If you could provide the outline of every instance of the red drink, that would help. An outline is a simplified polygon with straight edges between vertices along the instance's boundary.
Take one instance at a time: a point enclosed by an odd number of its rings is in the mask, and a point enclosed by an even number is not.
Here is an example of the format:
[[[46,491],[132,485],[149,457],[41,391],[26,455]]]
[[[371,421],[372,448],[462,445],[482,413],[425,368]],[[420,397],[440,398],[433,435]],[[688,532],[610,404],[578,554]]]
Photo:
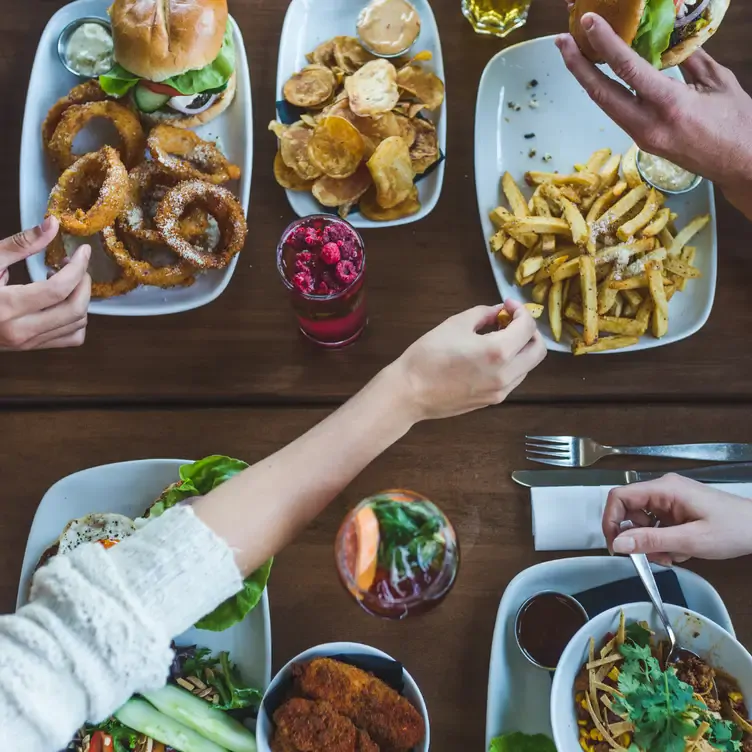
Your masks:
[[[365,254],[362,238],[348,222],[330,215],[316,214],[295,221],[285,230],[277,250],[278,269],[285,285],[290,292],[291,299],[302,333],[316,344],[331,348],[343,347],[355,341],[367,323],[364,282],[365,278]]]
[[[336,538],[335,554],[338,571],[344,585],[363,609],[374,615],[394,619],[400,619],[427,611],[440,603],[454,584],[459,567],[459,547],[454,529],[443,513],[429,499],[410,491],[394,490],[380,493],[361,502],[344,520]]]

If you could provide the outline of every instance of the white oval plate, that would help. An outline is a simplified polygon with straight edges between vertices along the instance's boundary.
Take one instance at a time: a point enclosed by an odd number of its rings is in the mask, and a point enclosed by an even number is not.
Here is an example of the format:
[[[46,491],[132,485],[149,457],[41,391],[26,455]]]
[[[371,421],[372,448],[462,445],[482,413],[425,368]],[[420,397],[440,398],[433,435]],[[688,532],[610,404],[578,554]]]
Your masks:
[[[628,558],[595,556],[570,558],[542,563],[524,570],[509,583],[500,602],[494,632],[490,658],[486,726],[486,749],[492,738],[500,734],[518,731],[529,734],[552,735],[550,713],[551,677],[549,673],[530,664],[517,647],[514,629],[514,620],[518,609],[526,599],[543,590],[554,590],[567,594],[573,594],[635,576],[634,566]],[[675,567],[675,571],[689,608],[702,614],[722,627],[733,636],[734,630],[727,610],[717,591],[705,579],[686,569]]]
[[[178,468],[190,460],[152,459],[109,464],[80,471],[59,481],[48,490],[37,509],[26,546],[17,600],[17,609],[26,603],[34,570],[41,555],[59,536],[69,521],[95,512],[119,513],[132,518],[139,517],[167,486],[179,479]],[[265,589],[261,602],[242,622],[222,632],[215,632],[191,629],[175,640],[180,645],[197,645],[209,648],[214,652],[228,651],[232,660],[237,664],[245,682],[263,691],[269,684],[271,676],[271,633],[269,599]]]
[[[480,218],[486,244],[495,231],[488,217],[489,211],[506,202],[500,190],[501,175],[508,170],[525,192],[524,174],[528,169],[572,173],[574,164],[584,162],[595,149],[609,147],[616,153],[625,153],[632,140],[594,104],[565,66],[551,36],[520,43],[501,51],[486,65],[478,90],[475,127],[475,179]],[[704,180],[700,187],[688,194],[668,198],[666,205],[679,214],[676,226],[680,228],[696,215],[710,213],[712,222],[691,242],[697,247],[696,265],[704,276],[688,283],[684,292],[677,293],[670,302],[668,334],[659,340],[647,335],[632,347],[606,353],[620,353],[659,347],[691,336],[707,322],[714,300],[717,270],[717,242],[715,204],[712,184]],[[502,299],[530,300],[531,286],[521,289],[514,284],[514,267],[489,251],[491,265]],[[549,350],[570,352],[568,342],[553,340],[545,312],[538,324]],[[681,80],[679,68],[671,68],[665,74]],[[529,103],[534,93],[539,103],[538,109],[529,108]],[[521,111],[515,111],[508,106],[510,102],[521,105]],[[533,159],[527,155],[532,147],[538,152]],[[532,79],[539,82],[536,88],[527,88]],[[545,164],[541,158],[547,153],[553,157]],[[535,134],[534,138],[526,139],[525,134]]]
[[[337,35],[356,36],[356,24],[359,14],[365,3],[348,0],[292,0],[287,11],[280,41],[277,76],[277,98],[281,101],[284,83],[297,71],[307,64],[305,56],[321,43]],[[419,221],[431,212],[439,199],[443,182],[445,158],[431,173],[417,182],[421,209],[414,215],[395,220],[381,222],[369,220],[355,210],[346,219],[354,226],[360,228],[390,227]],[[433,54],[433,61],[422,64],[433,70],[440,79],[445,82],[443,58],[437,24],[428,0],[411,0],[421,18],[421,33],[411,52],[427,50]],[[288,202],[299,217],[322,211],[322,207],[310,193],[286,190]],[[440,151],[446,155],[446,99],[438,111],[428,115],[436,125]]]
[[[106,18],[110,0],[76,0],[55,12],[43,31],[33,64],[25,108],[20,157],[20,211],[22,228],[29,228],[39,223],[45,215],[49,193],[56,182],[57,175],[44,152],[41,141],[41,125],[50,107],[81,80],[65,69],[58,57],[57,42],[60,32],[71,21],[86,16]],[[203,138],[217,141],[231,162],[242,167],[242,177],[238,184],[229,187],[238,195],[247,215],[250,193],[253,151],[253,125],[250,75],[242,35],[235,21],[231,20],[236,51],[237,93],[231,105],[220,117],[194,130]],[[118,316],[152,316],[183,312],[206,305],[218,297],[228,285],[238,261],[237,254],[225,269],[201,274],[191,287],[166,289],[151,287],[140,287],[124,296],[91,301],[89,313]],[[27,265],[32,281],[45,280],[48,272],[43,253],[28,258]],[[76,148],[87,148],[85,132],[76,141]]]

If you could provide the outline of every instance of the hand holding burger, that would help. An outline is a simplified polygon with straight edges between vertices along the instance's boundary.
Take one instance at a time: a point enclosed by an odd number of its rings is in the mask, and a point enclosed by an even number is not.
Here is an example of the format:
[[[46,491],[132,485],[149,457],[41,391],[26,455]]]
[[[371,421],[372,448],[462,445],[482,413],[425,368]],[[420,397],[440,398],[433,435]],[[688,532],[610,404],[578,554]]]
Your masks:
[[[578,39],[569,34],[561,35],[556,42],[567,66],[596,104],[635,140],[640,148],[669,160],[716,183],[731,203],[752,220],[752,100],[742,88],[732,72],[719,64],[699,47],[700,38],[695,38],[691,48],[697,50],[681,64],[686,83],[665,76],[624,40],[603,17],[592,12],[579,14],[585,3],[600,5],[607,0],[578,0],[570,9],[571,17],[579,19]],[[626,86],[608,77],[591,62],[591,58],[606,62]],[[689,49],[685,46],[668,52],[673,55],[683,54]],[[619,7],[628,5],[628,0],[619,0]],[[586,58],[580,47],[591,50]],[[577,43],[584,38],[588,44]]]

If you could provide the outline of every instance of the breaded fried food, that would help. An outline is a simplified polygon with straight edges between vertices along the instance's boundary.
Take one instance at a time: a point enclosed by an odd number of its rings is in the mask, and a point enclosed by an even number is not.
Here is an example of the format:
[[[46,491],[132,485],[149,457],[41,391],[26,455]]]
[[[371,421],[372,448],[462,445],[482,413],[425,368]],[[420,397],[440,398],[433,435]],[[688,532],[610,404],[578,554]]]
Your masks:
[[[366,731],[383,752],[407,752],[420,743],[425,735],[425,726],[422,716],[411,703],[382,681],[368,673],[351,665],[327,658],[321,658],[292,667],[296,690],[311,699],[327,701],[337,711],[352,720],[356,726]]]
[[[272,752],[319,752],[325,750],[329,752],[379,752],[379,748],[371,740],[367,733],[358,730],[350,719],[340,714],[327,702],[293,698],[277,709],[273,716],[276,729],[272,744]]]

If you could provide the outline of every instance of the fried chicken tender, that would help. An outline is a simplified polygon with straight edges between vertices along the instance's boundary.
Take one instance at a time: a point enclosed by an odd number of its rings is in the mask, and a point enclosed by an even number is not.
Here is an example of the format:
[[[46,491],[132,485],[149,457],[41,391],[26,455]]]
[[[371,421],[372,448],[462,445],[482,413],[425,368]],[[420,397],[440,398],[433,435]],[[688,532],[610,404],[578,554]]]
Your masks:
[[[302,694],[313,699],[327,701],[338,712],[350,718],[356,726],[366,731],[382,752],[407,752],[420,743],[425,735],[425,726],[422,716],[411,703],[382,681],[354,666],[326,658],[320,658],[304,664],[299,664],[293,667],[296,689]]]
[[[293,698],[277,709],[273,716],[276,729],[272,744],[272,752],[380,752],[378,746],[373,743],[368,734],[357,729],[350,719],[340,714],[327,702]]]

